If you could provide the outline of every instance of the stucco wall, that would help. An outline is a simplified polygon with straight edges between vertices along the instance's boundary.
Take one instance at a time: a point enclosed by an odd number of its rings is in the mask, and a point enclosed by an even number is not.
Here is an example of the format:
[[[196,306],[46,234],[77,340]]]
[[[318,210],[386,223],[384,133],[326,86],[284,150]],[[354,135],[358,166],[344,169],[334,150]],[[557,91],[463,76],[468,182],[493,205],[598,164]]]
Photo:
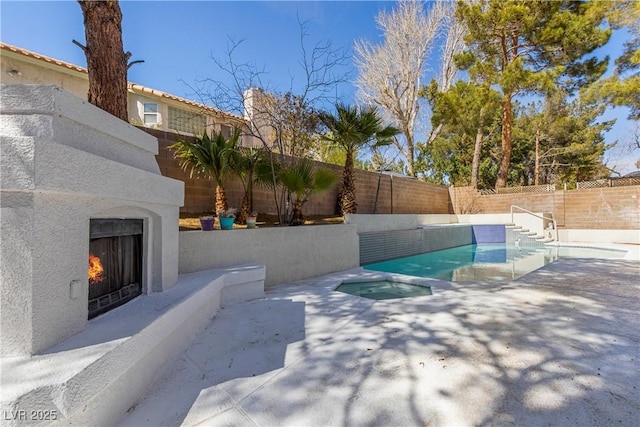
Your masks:
[[[265,265],[266,269],[265,286],[271,286],[356,267],[359,265],[359,242],[355,225],[336,224],[336,225],[266,228],[205,231],[180,231],[179,269],[180,273],[187,273],[209,268],[224,267],[245,263]]]
[[[20,55],[20,59],[15,58],[3,51],[0,66],[2,78],[2,84],[24,84],[55,85],[76,96],[81,98],[86,99],[88,90],[88,76],[87,74],[57,66],[43,65],[42,61],[26,58]]]
[[[157,151],[155,139],[111,115],[56,87],[28,85],[11,86],[1,85],[0,148],[1,254],[2,356],[32,355],[80,331],[87,324],[89,228],[91,217],[140,218],[144,220],[145,249],[143,286],[147,292],[165,290],[177,281],[178,212],[183,199],[183,183],[160,176],[154,156]]]

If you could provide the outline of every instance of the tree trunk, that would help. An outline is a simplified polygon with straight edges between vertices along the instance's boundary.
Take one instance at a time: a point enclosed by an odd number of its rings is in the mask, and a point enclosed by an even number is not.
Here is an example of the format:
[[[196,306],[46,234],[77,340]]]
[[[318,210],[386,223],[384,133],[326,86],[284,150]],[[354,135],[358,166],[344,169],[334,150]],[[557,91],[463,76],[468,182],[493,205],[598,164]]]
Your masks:
[[[249,191],[247,190],[244,194],[240,211],[236,219],[236,223],[239,224],[246,224],[247,217],[249,213],[250,206],[250,202]]]
[[[296,199],[293,203],[292,217],[290,222],[289,225],[292,226],[304,225],[304,220],[302,212],[302,202]]]
[[[413,135],[411,131],[406,131],[405,135],[407,142],[407,171],[408,175],[414,177],[416,176],[415,167],[415,149],[414,144]]]
[[[357,210],[355,187],[353,151],[348,150],[346,153],[346,158],[343,173],[343,181],[340,193],[341,215],[349,214],[355,214]]]
[[[473,158],[472,162],[471,183],[472,188],[478,190],[479,168],[480,158],[483,136],[483,131],[481,126],[478,126],[475,142]]]
[[[216,187],[215,208],[215,212],[226,211],[228,208],[226,197],[226,194],[223,186],[221,185],[217,185]]]
[[[128,122],[127,103],[127,63],[129,55],[124,53],[122,38],[122,14],[118,2],[114,0],[100,1],[78,0],[84,18],[86,45],[84,49],[86,57],[89,82],[88,101],[92,104],[123,120]]]
[[[540,130],[536,128],[535,147],[535,160],[534,181],[534,185],[539,185],[539,150],[540,134]]]
[[[512,151],[512,132],[513,114],[510,94],[506,94],[502,102],[502,107],[503,111],[502,118],[502,126],[501,139],[502,155],[496,183],[496,188],[502,188],[506,187],[509,170]]]

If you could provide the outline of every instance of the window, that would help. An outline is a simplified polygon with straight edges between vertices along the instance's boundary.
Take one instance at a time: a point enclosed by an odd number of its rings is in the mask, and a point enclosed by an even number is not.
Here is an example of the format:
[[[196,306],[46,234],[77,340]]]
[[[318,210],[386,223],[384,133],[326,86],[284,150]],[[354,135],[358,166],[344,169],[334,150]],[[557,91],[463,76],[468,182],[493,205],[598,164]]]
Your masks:
[[[168,128],[176,131],[194,134],[195,135],[202,135],[205,129],[206,121],[203,115],[191,112],[170,106],[168,110]]]
[[[157,103],[143,103],[143,121],[145,126],[153,126],[159,124],[158,115],[158,107]]]
[[[231,136],[231,127],[226,125],[220,125],[220,133],[225,139],[229,139]]]

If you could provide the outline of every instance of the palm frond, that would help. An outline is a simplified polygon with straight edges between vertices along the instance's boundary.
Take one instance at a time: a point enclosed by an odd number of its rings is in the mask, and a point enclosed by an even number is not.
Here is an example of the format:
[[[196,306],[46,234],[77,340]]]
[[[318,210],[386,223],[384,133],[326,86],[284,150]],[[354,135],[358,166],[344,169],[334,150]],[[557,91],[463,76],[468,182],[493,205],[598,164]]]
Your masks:
[[[330,170],[320,168],[314,171],[313,163],[308,159],[304,158],[296,161],[288,167],[282,169],[279,174],[279,181],[287,190],[295,195],[298,201],[303,202],[313,193],[325,191],[331,188],[335,182],[337,178]]]
[[[229,174],[234,171],[234,166],[237,162],[238,152],[238,144],[240,133],[238,129],[234,129],[232,135],[227,139],[220,133],[212,131],[210,136],[206,131],[202,136],[198,137],[192,142],[183,140],[175,143],[169,147],[174,150],[174,156],[179,162],[184,171],[190,171],[190,176],[197,175],[202,175],[215,180],[218,184],[223,184]]]
[[[363,146],[370,145],[384,145],[391,142],[391,138],[401,131],[391,126],[384,127],[382,119],[378,114],[376,109],[372,107],[359,109],[355,106],[349,106],[342,104],[336,104],[336,114],[325,112],[320,114],[320,118],[322,122],[331,133],[324,135],[324,139],[336,144],[346,151],[354,153]]]
[[[315,171],[314,192],[322,192],[331,189],[337,180],[337,176],[331,171],[327,169],[319,169]]]

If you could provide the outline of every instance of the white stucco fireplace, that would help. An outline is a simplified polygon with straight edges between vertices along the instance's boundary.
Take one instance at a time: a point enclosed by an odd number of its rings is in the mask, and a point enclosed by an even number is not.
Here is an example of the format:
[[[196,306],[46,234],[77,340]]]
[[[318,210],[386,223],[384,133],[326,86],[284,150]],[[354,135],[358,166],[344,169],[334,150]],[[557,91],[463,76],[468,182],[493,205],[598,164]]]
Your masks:
[[[116,244],[136,249],[117,249],[126,255],[135,252],[139,260],[123,263],[128,270],[134,264],[139,272],[118,275],[133,278],[119,288],[105,291],[117,306],[117,298],[131,299],[129,292],[137,289],[142,295],[166,290],[176,283],[178,276],[178,217],[184,194],[183,183],[161,175],[155,159],[157,139],[54,86],[18,85],[2,85],[0,98],[1,176],[0,198],[1,252],[1,355],[5,357],[34,355],[81,331],[88,323],[91,282],[88,277],[88,264],[91,242],[97,239],[92,233],[92,223],[110,224],[119,230],[119,223],[136,224],[135,243]],[[96,316],[107,310],[103,309],[90,314]]]
[[[55,425],[111,425],[133,408],[172,360],[182,352],[201,329],[211,321],[222,306],[264,296],[265,266],[246,264],[217,269],[199,269],[180,274],[178,218],[184,195],[184,183],[161,176],[156,160],[157,139],[54,86],[22,85],[0,85],[0,387],[0,411],[4,414],[3,426],[25,426],[21,415],[37,411],[55,415]],[[216,237],[212,232],[196,232],[209,239]]]

